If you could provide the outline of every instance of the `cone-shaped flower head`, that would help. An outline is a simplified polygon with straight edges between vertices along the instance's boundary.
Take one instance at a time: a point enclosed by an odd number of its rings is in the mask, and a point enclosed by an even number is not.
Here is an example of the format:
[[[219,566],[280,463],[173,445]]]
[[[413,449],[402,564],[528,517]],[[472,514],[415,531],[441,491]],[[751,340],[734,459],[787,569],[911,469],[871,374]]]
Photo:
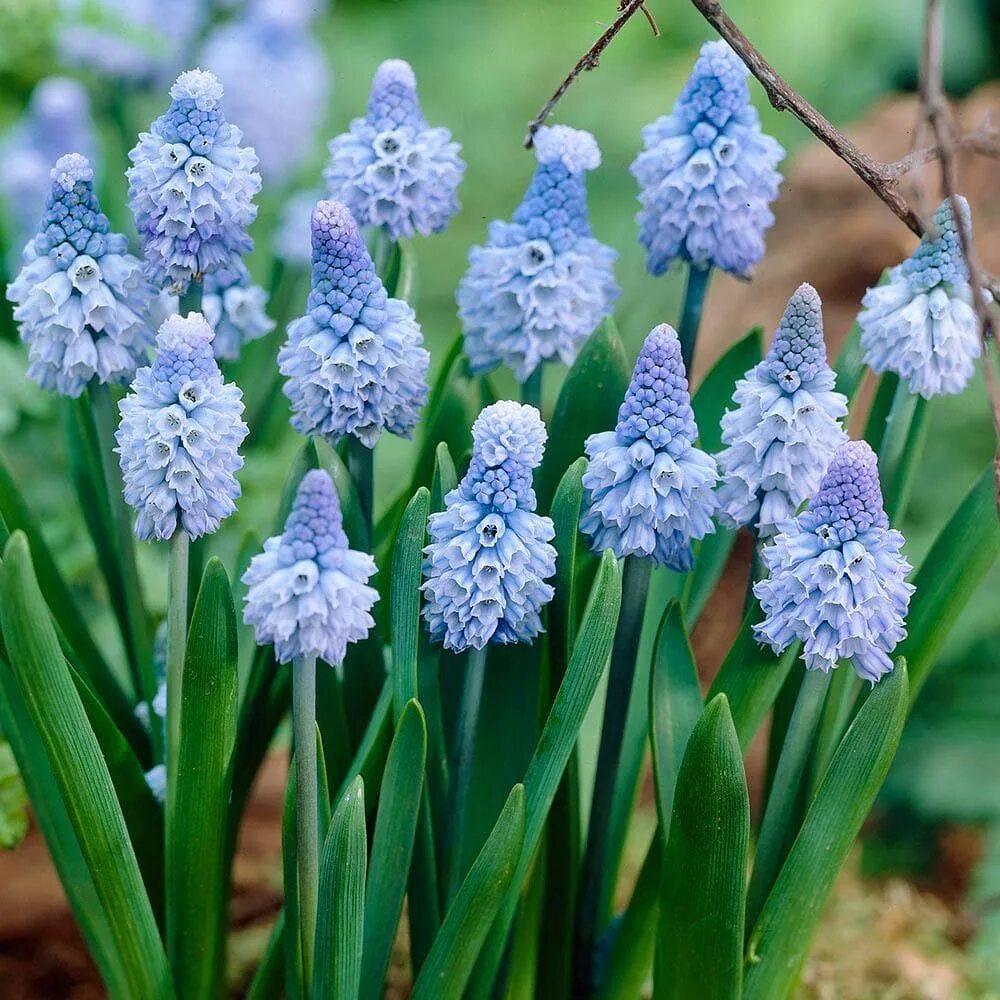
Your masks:
[[[324,174],[330,195],[348,206],[360,225],[383,226],[392,239],[431,234],[444,230],[459,206],[456,192],[465,170],[458,143],[453,142],[448,128],[428,126],[421,112],[413,70],[407,62],[393,58],[382,63],[374,75],[366,116],[352,120],[348,131],[334,138],[329,144],[330,160]]]
[[[719,492],[720,520],[730,528],[752,523],[761,537],[773,536],[777,524],[793,516],[799,506],[814,495],[836,449],[847,440],[840,422],[847,412],[847,398],[835,390],[835,375],[827,363],[820,298],[812,285],[802,284],[790,298],[766,357],[737,382],[733,399],[737,406],[722,417],[722,441],[727,447],[717,456],[723,481]]]
[[[331,478],[324,470],[313,470],[304,475],[282,534],[267,539],[262,552],[254,557],[242,579],[247,588],[243,620],[254,628],[257,644],[273,643],[277,662],[287,663],[298,657],[316,657],[336,666],[344,660],[348,643],[364,639],[375,623],[370,612],[379,597],[377,591],[366,584],[377,570],[370,554],[350,549],[343,527],[340,503]]]
[[[193,69],[180,75],[170,91],[172,102],[167,112],[153,122],[150,132],[140,133],[138,145],[129,153],[133,166],[128,169],[129,199],[143,247],[150,278],[159,286],[172,285],[175,292],[183,292],[192,278],[235,263],[240,255],[252,249],[253,243],[246,230],[258,212],[252,200],[262,186],[254,150],[241,145],[242,131],[227,121],[221,106],[223,87],[211,72]]]
[[[553,597],[553,588],[544,581],[555,573],[555,550],[549,543],[555,534],[551,519],[535,514],[536,500],[532,485],[532,470],[541,462],[546,436],[544,425],[536,408],[503,400],[484,409],[473,426],[473,458],[463,481],[445,497],[445,510],[431,515],[428,528],[431,541],[425,550],[424,614],[432,637],[450,650],[481,649],[489,642],[506,643],[531,642],[541,629],[540,609]]]
[[[102,383],[128,383],[143,360],[153,337],[145,318],[153,292],[143,275],[141,262],[127,252],[127,237],[110,231],[108,219],[102,214],[93,187],[93,171],[84,156],[71,154],[61,157],[51,172],[51,190],[38,234],[25,246],[24,265],[6,294],[15,305],[14,316],[29,351],[29,376],[43,387],[76,398],[94,376]]]
[[[534,141],[538,164],[526,195],[510,223],[497,220],[490,224],[486,245],[471,248],[468,269],[459,286],[457,299],[465,337],[465,349],[474,372],[483,372],[503,362],[523,383],[543,361],[558,360],[571,365],[580,347],[602,318],[608,315],[619,292],[612,269],[618,253],[592,237],[583,175],[600,164],[600,151],[592,134],[564,126],[539,128]]]
[[[206,42],[202,58],[203,64],[216,73],[226,89],[226,113],[243,127],[245,139],[259,157],[260,170],[269,183],[280,184],[287,180],[313,150],[313,143],[327,109],[331,88],[331,76],[321,48],[308,31],[308,20],[294,4],[256,2],[240,17],[216,27]]]
[[[89,99],[86,89],[77,81],[64,77],[50,77],[40,81],[33,91],[25,114],[6,135],[0,145],[0,190],[15,231],[7,235],[16,255],[30,238],[44,210],[50,189],[49,172],[58,158],[72,152],[77,152],[93,159],[94,141]]]
[[[974,362],[981,352],[979,328],[956,223],[948,200],[941,204],[933,216],[933,233],[926,233],[912,257],[888,271],[888,281],[866,291],[858,319],[866,363],[877,373],[892,371],[908,382],[911,391],[927,398],[941,394],[960,394],[974,372]],[[971,232],[968,203],[958,196],[967,232]]]
[[[652,329],[641,350],[614,431],[590,435],[584,446],[589,462],[583,478],[584,508],[579,528],[591,537],[594,551],[610,549],[620,558],[631,555],[647,557],[678,572],[687,572],[693,564],[692,541],[714,531],[712,517],[718,504],[714,490],[717,479],[716,460],[693,445],[697,434],[678,338],[674,330],[665,324]]]
[[[866,442],[848,442],[837,451],[808,509],[794,519],[783,523],[772,544],[763,547],[762,555],[770,577],[753,585],[766,617],[755,629],[756,638],[780,653],[796,639],[804,642],[803,658],[807,668],[828,671],[848,659],[861,678],[874,682],[892,669],[891,653],[905,635],[904,621],[913,587],[905,579],[911,567],[901,553],[903,536],[888,526],[878,479],[875,455]]]
[[[241,489],[234,475],[244,462],[237,451],[249,430],[243,420],[242,394],[237,386],[224,382],[211,348],[212,330],[200,313],[191,313],[186,317],[172,316],[163,323],[156,338],[157,353],[152,366],[138,369],[129,394],[119,402],[121,420],[116,435],[123,474],[125,500],[138,512],[134,531],[139,539],[169,539],[179,527],[192,538],[216,531],[222,519],[233,513]]]
[[[315,207],[312,219],[313,269],[306,314],[288,326],[288,339],[278,354],[279,371],[288,378],[284,391],[292,403],[292,424],[301,434],[321,436],[332,443],[350,433],[371,449],[383,430],[409,438],[427,397],[426,376],[429,360],[413,310],[404,302],[387,295],[351,213],[342,203],[324,200]]]
[[[776,197],[781,178],[776,168],[785,155],[782,146],[761,131],[758,113],[751,104],[747,82],[748,70],[724,40],[704,43],[692,73],[669,115],[662,116],[642,130],[645,148],[630,167],[640,186],[640,241],[647,251],[647,267],[652,274],[662,274],[675,258],[703,267],[715,267],[745,278],[765,252],[763,233],[775,221],[769,205]]]

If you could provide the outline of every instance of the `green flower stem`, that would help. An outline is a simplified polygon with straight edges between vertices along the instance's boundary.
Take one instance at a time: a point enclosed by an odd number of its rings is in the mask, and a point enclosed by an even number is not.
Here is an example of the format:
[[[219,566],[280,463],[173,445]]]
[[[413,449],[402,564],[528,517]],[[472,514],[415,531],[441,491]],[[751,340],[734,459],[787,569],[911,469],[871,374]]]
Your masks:
[[[296,815],[298,902],[305,995],[310,995],[317,919],[319,866],[318,775],[316,733],[316,657],[304,656],[293,660],[293,728],[296,769]]]
[[[840,667],[834,672],[824,706],[811,765],[808,798],[811,800],[818,788],[845,731],[861,687],[861,679],[854,670],[845,665]]]
[[[488,646],[480,650],[470,649],[466,657],[464,682],[456,732],[456,743],[449,799],[449,844],[447,854],[449,865],[447,877],[447,900],[451,901],[461,884],[463,873],[464,837],[467,825],[467,809],[471,781],[476,732],[485,678]]]
[[[799,814],[795,807],[810,754],[817,724],[820,718],[831,676],[821,671],[806,671],[788,727],[772,783],[759,834],[747,899],[746,925],[748,931],[754,927],[779,871],[793,832],[789,828],[789,821]]]
[[[88,389],[98,438],[101,466],[119,554],[125,602],[126,626],[126,641],[136,694],[149,703],[156,694],[156,685],[152,667],[152,642],[148,616],[143,599],[141,585],[137,569],[134,537],[128,508],[124,500],[121,470],[114,452],[115,443],[116,412],[109,388],[94,379]],[[152,739],[156,756],[161,752],[161,737],[157,726],[152,726]]]
[[[542,407],[542,390],[543,364],[539,363],[535,370],[521,386],[521,402],[525,404],[535,406],[541,413]]]
[[[711,271],[710,268],[693,265],[689,266],[678,332],[684,367],[690,381],[691,366],[694,357],[698,332]]]
[[[169,834],[176,782],[176,775],[181,733],[181,696],[188,624],[188,595],[189,535],[179,527],[171,538],[169,551],[166,672],[167,694],[167,825]]]
[[[629,556],[624,560],[621,611],[612,650],[604,715],[580,886],[580,903],[577,919],[574,980],[582,996],[589,993],[594,950],[602,928],[601,900],[606,898],[605,884],[617,874],[607,870],[606,862],[615,779],[618,770],[621,748],[636,667],[636,662],[652,567],[651,559]]]
[[[346,440],[345,463],[356,490],[364,522],[367,528],[369,544],[373,538],[374,468],[374,449],[369,448],[351,434]]]
[[[371,253],[376,272],[384,283],[387,277],[386,270],[392,255],[394,243],[387,230],[384,226],[379,226],[371,236]],[[391,289],[388,294],[394,294],[395,289]]]
[[[926,436],[927,400],[911,392],[905,380],[899,380],[878,450],[880,477],[887,516],[893,524],[898,523],[904,512]]]

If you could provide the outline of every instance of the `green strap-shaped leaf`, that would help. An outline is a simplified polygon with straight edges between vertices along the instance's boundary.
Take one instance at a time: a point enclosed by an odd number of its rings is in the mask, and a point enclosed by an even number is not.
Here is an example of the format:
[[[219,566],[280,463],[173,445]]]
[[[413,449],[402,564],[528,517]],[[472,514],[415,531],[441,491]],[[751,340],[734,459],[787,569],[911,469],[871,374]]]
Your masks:
[[[550,659],[556,666],[552,680],[555,687],[560,682],[572,651],[576,623],[575,590],[577,541],[583,494],[582,478],[586,468],[586,459],[581,457],[569,466],[559,483],[552,503],[551,514],[555,530],[554,543],[557,552],[556,567],[555,594],[548,607]]]
[[[498,820],[458,891],[415,984],[411,1000],[438,1000],[461,997],[478,956],[506,894],[510,892],[518,860],[522,855],[525,830],[525,790],[523,785],[514,785]]]
[[[288,1000],[305,1000],[302,959],[301,936],[299,932],[297,837],[296,808],[296,796],[297,774],[294,756],[290,760],[282,814],[282,866],[285,926],[292,931],[282,935],[284,958],[284,978],[285,994]]]
[[[446,442],[440,442],[435,451],[435,463],[431,489],[430,506],[430,511],[439,511],[444,509],[444,497],[457,486],[458,476],[453,458]]]
[[[245,1000],[279,1000],[282,994],[285,921],[284,911],[280,911],[276,920],[267,943],[264,954],[255,972],[249,989]]]
[[[679,604],[673,600],[664,611],[654,649],[650,679],[650,732],[657,808],[660,824],[660,836],[666,838],[669,833],[677,777],[689,738],[704,709],[693,655]]]
[[[875,686],[845,735],[808,810],[801,829],[776,880],[750,938],[745,975],[744,995],[749,1000],[782,1000],[791,993],[805,958],[828,896],[880,788],[897,749],[908,706],[908,682],[905,662],[900,659],[892,672]]]
[[[836,388],[848,398],[849,402],[853,403],[863,380],[866,369],[863,351],[860,344],[861,328],[856,321],[852,326],[843,344],[833,367],[836,373]]]
[[[725,695],[718,695],[708,704],[691,734],[679,772],[664,862],[654,981],[654,1000],[688,1000],[695,983],[698,997],[707,1000],[738,1000],[741,994],[747,852],[749,841],[749,802],[740,746]]]
[[[561,388],[552,417],[552,425],[561,431],[549,440],[541,468],[537,477],[539,507],[548,509],[561,478],[568,466],[584,453],[584,443],[589,435],[614,428],[618,410],[627,388],[631,369],[613,319],[608,316],[597,328],[583,345]]]
[[[392,671],[394,715],[398,718],[407,703],[418,696],[418,658],[420,615],[420,588],[423,559],[423,550],[431,495],[426,487],[420,487],[406,508],[397,533],[393,555],[390,588]]]
[[[379,798],[373,790],[381,787],[382,777],[392,738],[392,690],[391,679],[385,678],[381,692],[345,778],[332,799],[335,803],[341,801],[346,793],[353,776],[360,775],[370,791],[365,802],[370,814],[375,808]]]
[[[314,1000],[357,1000],[361,981],[367,852],[365,817],[364,781],[357,775],[334,812],[324,846],[320,867],[319,910],[316,934],[316,952],[313,994]]]
[[[46,749],[52,771],[103,910],[128,986],[128,996],[153,1000],[173,996],[170,973],[153,914],[106,763],[72,679],[39,587],[25,535],[17,530],[7,543],[0,579],[0,618],[11,665],[30,717]]]
[[[229,579],[221,562],[214,557],[208,560],[191,620],[182,683],[181,734],[174,816],[168,817],[168,942],[179,998],[198,1000],[221,995],[223,982],[225,931],[227,924],[227,887],[226,841],[230,770],[236,732],[238,679],[237,670],[237,625]]]
[[[1000,537],[993,470],[988,467],[938,536],[913,579],[916,590],[912,598],[907,619],[908,635],[896,652],[906,659],[909,669],[911,704],[922,688],[944,642],[960,613],[1000,553]]]
[[[388,755],[372,843],[372,850],[366,892],[364,920],[364,942],[360,997],[380,1000],[403,903],[423,790],[427,740],[425,720],[419,702],[412,700],[405,705]]]

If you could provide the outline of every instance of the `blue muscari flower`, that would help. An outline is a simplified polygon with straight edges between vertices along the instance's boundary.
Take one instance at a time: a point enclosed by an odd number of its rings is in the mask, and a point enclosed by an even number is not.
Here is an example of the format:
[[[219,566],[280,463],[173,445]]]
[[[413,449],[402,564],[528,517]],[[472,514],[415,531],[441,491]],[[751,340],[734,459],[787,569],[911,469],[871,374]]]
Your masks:
[[[759,536],[766,538],[774,534],[777,524],[791,518],[802,503],[814,495],[836,449],[847,440],[840,422],[847,412],[847,398],[835,390],[836,377],[827,362],[820,296],[810,284],[802,284],[790,298],[766,357],[737,382],[733,399],[737,406],[722,417],[722,441],[727,447],[717,456],[722,477],[720,491],[720,522],[731,528],[754,522]]]
[[[133,164],[126,172],[129,182],[129,199],[143,247],[150,277],[159,285],[172,285],[172,291],[182,293],[192,278],[233,264],[238,257],[252,249],[253,243],[245,229],[257,215],[252,199],[262,186],[253,149],[241,145],[242,131],[227,121],[220,104],[224,89],[214,75],[207,71],[193,70],[182,73],[170,90],[172,101],[169,110],[153,122],[150,132],[141,132],[138,145],[128,154]]]
[[[258,155],[262,174],[269,182],[279,184],[287,180],[311,152],[329,102],[332,80],[322,49],[310,34],[306,7],[269,0],[256,0],[242,17],[218,26],[206,40],[201,62],[218,75],[226,90],[226,110],[231,119],[241,123],[245,138]]]
[[[94,161],[95,144],[89,97],[82,84],[72,78],[53,76],[39,82],[32,93],[26,112],[0,142],[0,189],[14,230],[8,234],[10,246],[19,250],[30,238],[44,209],[50,189],[49,171],[59,157],[75,151]]]
[[[361,226],[384,226],[392,239],[420,234],[425,236],[444,230],[459,207],[456,192],[466,167],[459,155],[460,148],[446,127],[429,127],[421,112],[413,70],[407,62],[393,58],[382,63],[374,75],[366,116],[352,120],[348,131],[334,138],[329,144],[330,160],[324,174],[330,195],[348,206]]]
[[[546,436],[544,425],[536,408],[503,400],[484,409],[473,426],[473,457],[468,471],[458,487],[447,494],[445,510],[431,515],[428,527],[430,543],[425,549],[424,613],[432,638],[451,650],[481,649],[490,641],[501,643],[531,642],[542,629],[539,610],[553,597],[553,588],[544,581],[555,573],[555,550],[549,543],[554,535],[553,521],[536,513],[536,500],[532,485],[532,470],[541,462]]]
[[[371,449],[383,430],[409,438],[427,398],[426,375],[430,359],[412,308],[402,300],[388,297],[352,215],[342,203],[321,200],[312,216],[313,270],[306,314],[288,326],[288,339],[278,353],[279,370],[288,378],[284,391],[292,403],[292,425],[303,434],[320,436],[332,443],[350,433]]]
[[[474,371],[483,373],[501,362],[512,368],[518,381],[524,382],[543,361],[557,359],[571,365],[583,342],[610,311],[619,293],[612,269],[618,253],[592,237],[587,207],[584,174],[600,164],[600,151],[591,133],[562,126],[540,128],[533,139],[538,162],[530,185],[510,224],[499,220],[490,224],[486,246],[473,247],[469,255],[469,268],[458,288],[457,299],[465,337],[465,350]]]
[[[254,627],[257,644],[273,643],[277,662],[287,663],[299,657],[317,657],[335,666],[343,661],[348,643],[364,639],[375,623],[370,612],[379,595],[367,582],[377,570],[370,554],[350,549],[343,527],[340,504],[331,477],[323,470],[311,470],[303,478],[282,534],[267,539],[262,552],[253,558],[242,580],[247,586],[244,614],[245,623]]]
[[[866,291],[858,318],[865,361],[877,374],[890,370],[909,383],[910,390],[927,398],[941,394],[961,393],[974,372],[974,362],[981,350],[979,327],[960,240],[950,203],[945,200],[933,215],[933,232],[926,233],[912,257],[889,270],[887,282]],[[965,199],[958,196],[967,232],[970,228],[969,208]]]
[[[717,479],[716,460],[693,445],[697,434],[678,338],[672,327],[665,324],[655,327],[647,337],[638,358],[614,431],[590,435],[584,446],[589,462],[583,478],[584,508],[580,523],[581,530],[592,537],[594,551],[610,549],[620,558],[632,555],[652,558],[656,564],[684,573],[693,565],[692,541],[714,531],[712,517],[718,505],[714,490]]]
[[[770,577],[753,585],[766,617],[755,629],[756,639],[779,653],[797,639],[804,643],[803,658],[807,669],[832,670],[840,660],[849,660],[859,676],[873,683],[892,669],[891,653],[906,634],[904,621],[913,587],[905,579],[912,568],[902,555],[903,535],[889,527],[880,489],[875,454],[864,441],[846,443],[835,454],[816,494],[804,512],[779,526],[779,534],[761,552]]]
[[[120,401],[121,420],[116,435],[123,475],[125,500],[137,511],[135,534],[141,540],[170,538],[179,527],[193,539],[216,530],[222,519],[233,513],[241,489],[234,475],[244,462],[237,452],[249,429],[242,419],[242,393],[236,385],[224,382],[211,348],[212,330],[199,312],[184,317],[172,316],[163,323],[156,338],[157,355],[151,367],[139,368],[129,394]]]
[[[29,352],[28,375],[44,388],[76,398],[95,376],[101,383],[127,383],[144,360],[153,336],[145,317],[153,292],[143,275],[141,262],[127,252],[127,237],[110,231],[109,221],[101,212],[93,187],[93,172],[87,159],[77,153],[61,157],[51,172],[51,190],[39,232],[24,248],[24,266],[6,293],[15,306],[13,314]]]
[[[758,113],[751,103],[747,81],[748,71],[725,41],[705,42],[693,70],[671,113],[655,120],[642,131],[645,148],[630,167],[640,186],[640,241],[647,250],[647,269],[654,275],[662,274],[676,257],[700,267],[714,267],[746,278],[764,253],[763,232],[775,221],[769,206],[776,197],[781,178],[776,168],[785,155],[782,146],[761,131]]]

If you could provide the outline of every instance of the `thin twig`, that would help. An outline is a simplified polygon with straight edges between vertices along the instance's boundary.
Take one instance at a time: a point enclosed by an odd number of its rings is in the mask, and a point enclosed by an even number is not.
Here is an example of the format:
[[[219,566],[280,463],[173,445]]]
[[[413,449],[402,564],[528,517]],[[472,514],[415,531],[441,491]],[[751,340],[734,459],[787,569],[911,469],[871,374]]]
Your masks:
[[[562,97],[582,72],[594,69],[598,66],[600,55],[625,25],[637,12],[642,11],[655,35],[659,36],[659,29],[651,12],[646,6],[646,0],[620,0],[618,7],[618,16],[579,60],[557,88],[538,114],[529,124],[524,143],[525,148],[532,148],[535,133],[546,121]]]

